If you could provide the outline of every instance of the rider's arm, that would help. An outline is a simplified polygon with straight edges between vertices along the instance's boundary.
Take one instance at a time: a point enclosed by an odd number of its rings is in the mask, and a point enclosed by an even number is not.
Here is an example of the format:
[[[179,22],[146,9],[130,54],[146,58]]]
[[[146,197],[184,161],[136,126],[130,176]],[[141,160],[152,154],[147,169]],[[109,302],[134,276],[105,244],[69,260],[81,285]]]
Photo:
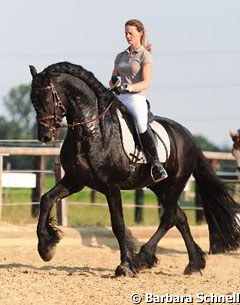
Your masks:
[[[114,68],[112,74],[112,76],[118,76],[119,75],[116,63],[114,66]],[[110,78],[109,85],[110,89],[114,88],[115,86],[112,82],[112,81]]]
[[[152,63],[144,63],[142,67],[142,81],[138,82],[134,84],[128,85],[128,91],[131,92],[139,92],[148,89],[150,84],[152,73]]]

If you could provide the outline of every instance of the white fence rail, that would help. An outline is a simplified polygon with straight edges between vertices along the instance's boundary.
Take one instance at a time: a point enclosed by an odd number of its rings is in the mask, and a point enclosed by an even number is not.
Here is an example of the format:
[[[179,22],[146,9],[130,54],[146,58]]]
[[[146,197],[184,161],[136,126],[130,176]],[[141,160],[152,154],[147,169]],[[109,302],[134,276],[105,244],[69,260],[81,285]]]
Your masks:
[[[2,175],[2,187],[11,188],[35,188],[36,186],[36,174],[32,173],[19,173],[3,172]]]

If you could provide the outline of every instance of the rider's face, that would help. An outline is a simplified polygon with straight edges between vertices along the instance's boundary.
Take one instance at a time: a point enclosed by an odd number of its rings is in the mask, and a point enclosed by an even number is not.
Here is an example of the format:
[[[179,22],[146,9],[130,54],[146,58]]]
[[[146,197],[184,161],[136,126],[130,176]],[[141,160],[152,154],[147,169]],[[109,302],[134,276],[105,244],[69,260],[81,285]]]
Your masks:
[[[133,26],[127,25],[125,28],[125,36],[127,41],[130,46],[134,46],[139,45],[141,44],[141,40],[142,32],[139,32],[135,26]]]

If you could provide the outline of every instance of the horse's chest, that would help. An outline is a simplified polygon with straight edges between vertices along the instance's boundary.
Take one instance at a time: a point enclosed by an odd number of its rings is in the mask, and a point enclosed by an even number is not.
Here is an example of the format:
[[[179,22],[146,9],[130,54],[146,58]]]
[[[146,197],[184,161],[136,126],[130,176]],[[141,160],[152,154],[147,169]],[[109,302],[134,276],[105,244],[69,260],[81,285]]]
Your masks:
[[[67,171],[71,170],[72,171],[78,171],[87,167],[86,153],[83,151],[82,147],[79,142],[79,144],[73,145],[69,145],[65,144],[62,148],[61,153],[61,163],[64,170]]]

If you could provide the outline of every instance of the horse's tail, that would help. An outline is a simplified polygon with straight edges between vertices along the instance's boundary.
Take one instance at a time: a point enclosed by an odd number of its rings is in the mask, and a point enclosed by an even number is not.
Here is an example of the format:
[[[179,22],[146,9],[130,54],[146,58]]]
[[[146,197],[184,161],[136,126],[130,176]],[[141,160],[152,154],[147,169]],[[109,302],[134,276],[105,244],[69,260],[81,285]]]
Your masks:
[[[209,252],[214,254],[219,253],[223,253],[227,251],[236,250],[240,245],[240,223],[236,213],[238,205],[234,200],[230,193],[230,190],[227,185],[222,182],[213,172],[208,161],[201,152],[196,168],[193,173],[195,179],[201,196],[206,219],[209,229],[210,248]]]

